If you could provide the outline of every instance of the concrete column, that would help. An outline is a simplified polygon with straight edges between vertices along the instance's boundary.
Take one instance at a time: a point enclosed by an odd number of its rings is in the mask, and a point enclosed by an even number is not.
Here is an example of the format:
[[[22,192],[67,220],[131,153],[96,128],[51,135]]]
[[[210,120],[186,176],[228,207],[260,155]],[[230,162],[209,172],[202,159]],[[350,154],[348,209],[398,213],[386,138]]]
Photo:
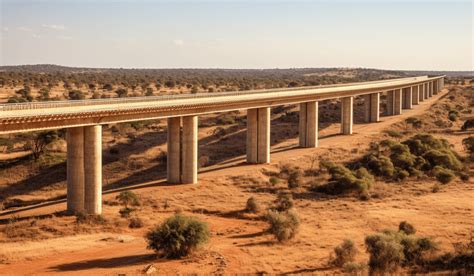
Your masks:
[[[428,83],[424,83],[424,97],[426,101],[429,97],[429,88]]]
[[[257,108],[253,109],[249,109],[247,112],[247,163],[270,163],[270,123],[271,119],[270,114],[270,108]]]
[[[438,94],[439,88],[439,80],[436,80],[433,82],[434,84],[433,92],[435,95]]]
[[[412,104],[414,105],[418,105],[419,103],[419,87],[418,85],[411,87],[412,91]]]
[[[412,88],[410,87],[406,88],[403,88],[402,91],[402,107],[405,109],[412,109]]]
[[[364,108],[365,122],[377,122],[379,121],[380,105],[380,93],[374,93],[372,94],[364,95]]]
[[[247,154],[247,163],[257,163],[258,159],[257,157],[258,155],[257,150],[258,146],[258,142],[257,138],[258,136],[258,109],[248,109],[247,112],[247,140],[246,144]]]
[[[258,136],[257,138],[258,142],[257,153],[257,158],[258,163],[270,163],[270,122],[271,124],[270,108],[259,108],[258,111]]]
[[[192,184],[197,183],[198,159],[198,116],[184,116],[183,119],[182,157],[182,175],[181,182],[185,184]]]
[[[391,91],[387,91],[386,106],[386,115],[390,116],[393,115],[394,115],[394,107],[395,91],[393,90],[389,90]]]
[[[431,97],[433,96],[433,83],[431,82],[428,83],[429,91],[428,89],[429,97]]]
[[[84,204],[86,213],[91,214],[102,214],[102,126],[97,125],[95,126],[90,126],[84,127],[84,190],[85,188]]]
[[[168,119],[167,147],[167,179],[168,183],[180,183],[181,181],[180,159],[181,151],[180,152],[181,144],[181,117],[173,117]]]
[[[341,98],[341,130],[342,134],[348,135],[352,134],[353,118],[353,97],[352,96],[348,97]]]
[[[318,146],[318,102],[310,102],[306,103],[300,103],[299,122],[299,143],[300,147],[304,147],[309,148]]]
[[[393,103],[394,101],[393,111],[393,115],[398,115],[402,114],[402,89],[398,89],[394,90],[394,98]]]
[[[424,86],[425,85],[422,84],[418,85],[418,92],[419,98],[419,102],[421,102],[425,100],[424,95]]]
[[[66,133],[67,147],[67,210],[74,213],[81,212],[84,210],[84,131],[83,127],[78,127],[74,128],[68,128]]]

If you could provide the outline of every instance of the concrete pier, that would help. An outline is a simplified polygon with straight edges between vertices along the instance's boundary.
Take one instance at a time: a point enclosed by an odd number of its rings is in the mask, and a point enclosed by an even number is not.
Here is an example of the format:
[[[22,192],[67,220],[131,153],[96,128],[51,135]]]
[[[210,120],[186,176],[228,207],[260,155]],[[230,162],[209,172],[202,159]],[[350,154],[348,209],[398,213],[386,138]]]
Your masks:
[[[168,183],[181,183],[181,172],[180,168],[181,152],[181,117],[172,117],[167,120],[168,124],[167,143],[167,179]]]
[[[429,97],[429,90],[428,83],[424,83],[423,86],[424,84],[424,97],[426,101]]]
[[[75,128],[68,128],[66,133],[67,147],[67,210],[74,213],[80,212],[84,211],[84,127],[77,127]]]
[[[184,116],[182,119],[183,124],[182,151],[182,170],[181,183],[188,184],[192,184],[197,183],[198,161],[198,116]]]
[[[377,122],[379,121],[380,111],[380,93],[374,93],[372,94],[364,95],[364,116],[365,122]]]
[[[249,109],[247,112],[247,163],[269,163],[270,161],[270,108],[257,108],[253,109]]]
[[[352,97],[347,97],[341,98],[341,133],[347,135],[348,135],[352,134],[353,124],[353,97],[351,96]]]
[[[432,82],[428,82],[428,96],[431,98],[433,95],[433,84]]]
[[[411,87],[412,93],[412,104],[414,105],[418,105],[419,103],[419,87],[418,85]]]
[[[424,95],[424,86],[425,85],[421,84],[419,85],[418,86],[418,90],[419,102],[421,102],[425,100]]]
[[[402,89],[397,89],[395,90],[394,91],[394,100],[393,115],[398,115],[402,114]]]
[[[90,126],[84,127],[84,189],[85,193],[84,200],[84,206],[87,214],[95,214],[97,215],[102,213],[102,128],[99,124],[95,126]]]
[[[407,87],[402,89],[402,105],[403,109],[412,109],[412,89],[411,87]]]
[[[300,147],[310,148],[318,146],[318,102],[309,102],[300,104],[299,119],[299,143]]]

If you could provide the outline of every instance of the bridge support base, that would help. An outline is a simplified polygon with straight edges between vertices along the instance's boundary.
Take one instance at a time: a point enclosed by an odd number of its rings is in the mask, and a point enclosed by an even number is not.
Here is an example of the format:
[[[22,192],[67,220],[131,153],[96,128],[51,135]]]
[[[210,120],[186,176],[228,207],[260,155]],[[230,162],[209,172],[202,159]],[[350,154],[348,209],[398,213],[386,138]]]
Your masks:
[[[412,91],[412,104],[414,105],[418,105],[419,103],[419,87],[418,85],[411,87]]]
[[[353,97],[351,96],[352,97],[347,97],[341,98],[341,130],[342,134],[348,135],[352,134],[353,124]]]
[[[309,102],[300,104],[299,119],[299,147],[309,148],[318,147],[318,102]]]
[[[247,112],[247,163],[270,163],[270,123],[271,119],[270,114],[270,108],[257,108],[253,109],[249,109]]]
[[[421,102],[425,100],[424,95],[424,86],[425,85],[421,84],[419,85],[418,86],[418,90],[419,102]]]
[[[402,105],[403,109],[412,109],[412,88],[410,87],[406,88],[403,88],[402,91]]]
[[[185,184],[193,184],[197,183],[198,159],[198,116],[186,116],[182,118],[183,120],[183,128],[182,151],[182,169],[183,169],[181,182]]]
[[[181,152],[181,117],[174,117],[168,118],[167,149],[167,179],[168,183],[173,183],[173,184],[181,182],[181,172],[180,168]]]
[[[66,135],[67,145],[67,209],[69,212],[76,213],[84,211],[84,127],[68,128]]]
[[[402,112],[402,96],[401,89],[395,89],[397,90],[392,90],[387,92],[387,115],[400,115]]]
[[[369,123],[370,122],[378,122],[380,118],[380,93],[374,93],[372,94],[364,95],[364,114],[365,122]]]
[[[92,126],[71,128],[67,129],[67,210],[73,213],[84,212],[88,214],[101,214],[102,210],[102,145],[102,127],[98,125]]]

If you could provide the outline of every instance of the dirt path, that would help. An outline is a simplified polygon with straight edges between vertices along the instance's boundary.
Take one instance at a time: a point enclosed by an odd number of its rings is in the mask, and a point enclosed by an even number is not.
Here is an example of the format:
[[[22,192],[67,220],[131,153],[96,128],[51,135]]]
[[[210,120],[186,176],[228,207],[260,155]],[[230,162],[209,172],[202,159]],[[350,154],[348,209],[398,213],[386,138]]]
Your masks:
[[[83,248],[70,246],[70,237],[60,238],[54,242],[31,242],[24,244],[26,251],[18,260],[9,264],[0,264],[0,274],[43,275],[54,273],[93,275],[136,274],[149,264],[153,264],[159,273],[208,273],[269,272],[273,273],[331,271],[326,265],[329,253],[342,239],[349,237],[355,241],[359,248],[363,248],[364,235],[395,225],[400,221],[410,217],[422,235],[436,235],[444,248],[452,242],[468,236],[470,230],[474,229],[474,221],[467,219],[474,209],[471,199],[474,195],[473,185],[451,184],[441,193],[430,193],[422,181],[411,183],[413,191],[408,194],[397,193],[399,187],[393,187],[394,195],[389,198],[364,202],[349,198],[339,198],[328,200],[305,199],[306,194],[302,191],[296,206],[302,220],[302,226],[296,239],[289,244],[275,244],[270,236],[262,233],[265,222],[226,216],[194,213],[209,224],[212,232],[211,242],[205,248],[189,258],[178,260],[157,260],[146,246],[143,236],[147,228],[123,234],[111,234],[105,233],[80,236],[87,245]],[[250,194],[254,195],[249,184],[242,182],[239,187],[228,180],[232,176],[254,177],[264,168],[271,169],[281,162],[299,162],[315,154],[326,154],[337,147],[339,154],[348,154],[353,148],[366,149],[369,141],[380,134],[381,130],[408,117],[423,114],[434,102],[446,93],[440,94],[399,116],[385,117],[378,123],[354,125],[354,135],[349,136],[337,135],[340,125],[334,125],[321,132],[320,148],[310,149],[291,148],[298,140],[292,139],[273,147],[272,163],[268,165],[249,165],[227,166],[242,163],[243,157],[227,162],[226,168],[212,167],[199,174],[200,183],[195,185],[159,186],[160,181],[135,185],[136,190],[140,195],[169,200],[178,207],[182,206],[188,212],[199,209],[224,213],[241,209]],[[56,203],[51,205],[32,209],[16,214],[22,216],[28,216],[49,213],[66,208],[64,203]],[[155,213],[151,209],[152,225],[170,214]],[[255,193],[261,202],[271,202],[271,195]],[[108,206],[104,206],[105,216],[114,211]],[[119,241],[122,235],[133,236],[126,241]],[[38,256],[31,252],[42,250],[46,253]],[[107,194],[104,198],[111,198],[114,194]],[[367,256],[359,256],[360,260],[366,260]]]

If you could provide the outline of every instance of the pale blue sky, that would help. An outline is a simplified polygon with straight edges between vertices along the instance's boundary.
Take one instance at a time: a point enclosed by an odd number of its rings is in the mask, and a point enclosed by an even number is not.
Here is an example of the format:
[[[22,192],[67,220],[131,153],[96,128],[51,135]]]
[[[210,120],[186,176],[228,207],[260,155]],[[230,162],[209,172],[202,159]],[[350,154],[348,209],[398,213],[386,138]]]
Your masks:
[[[339,1],[183,1],[39,0],[0,0],[1,33],[0,40],[0,65],[7,65],[48,63],[68,66],[142,68],[282,68],[305,67],[363,67],[393,69],[447,70],[473,70],[473,5],[471,0],[463,1]]]

